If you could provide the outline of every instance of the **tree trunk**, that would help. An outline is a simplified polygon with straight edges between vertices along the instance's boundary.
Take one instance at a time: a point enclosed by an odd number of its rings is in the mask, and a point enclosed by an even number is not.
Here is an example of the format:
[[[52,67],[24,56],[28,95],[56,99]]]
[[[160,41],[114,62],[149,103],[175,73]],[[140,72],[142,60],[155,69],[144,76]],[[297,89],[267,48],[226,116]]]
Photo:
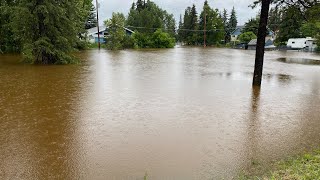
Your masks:
[[[269,13],[270,3],[271,5],[271,0],[262,0],[262,5],[260,18],[260,22],[258,32],[258,36],[256,49],[255,66],[253,80],[253,86],[261,86],[262,77],[263,71],[264,53],[265,49],[265,40],[267,33],[267,26]]]

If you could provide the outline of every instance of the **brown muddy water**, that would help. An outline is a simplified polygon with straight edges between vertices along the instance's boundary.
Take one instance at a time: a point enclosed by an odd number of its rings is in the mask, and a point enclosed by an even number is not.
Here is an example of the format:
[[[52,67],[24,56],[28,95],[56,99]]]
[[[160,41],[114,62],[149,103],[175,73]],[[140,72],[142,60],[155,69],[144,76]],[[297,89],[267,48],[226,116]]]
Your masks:
[[[58,66],[37,66],[20,64],[20,56],[0,55],[0,179],[70,179],[119,180],[144,179],[145,174],[151,180],[192,180],[227,179],[236,178],[239,173],[257,163],[264,166],[273,161],[288,157],[320,145],[320,65],[292,63],[292,59],[303,59],[320,60],[320,55],[300,52],[267,52],[262,90],[252,89],[251,85],[254,60],[254,51],[233,50],[229,49],[176,48],[167,50],[127,51],[114,52],[93,50],[77,54],[84,62],[80,65]],[[285,59],[291,59],[288,64]]]

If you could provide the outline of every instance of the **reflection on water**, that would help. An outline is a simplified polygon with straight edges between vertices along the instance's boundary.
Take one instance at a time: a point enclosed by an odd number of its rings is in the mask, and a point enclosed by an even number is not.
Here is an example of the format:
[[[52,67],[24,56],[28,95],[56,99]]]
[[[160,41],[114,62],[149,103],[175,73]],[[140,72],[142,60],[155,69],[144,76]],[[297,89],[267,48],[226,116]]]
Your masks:
[[[257,164],[259,160],[258,156],[259,152],[259,139],[261,138],[260,131],[260,97],[261,89],[258,85],[252,88],[250,106],[248,114],[247,139],[246,143],[247,147],[247,154],[246,152],[247,158],[247,164],[244,168],[245,171],[249,171]]]
[[[0,179],[142,179],[147,172],[149,179],[229,179],[236,176],[242,169],[248,169],[254,161],[266,166],[272,161],[296,154],[320,144],[320,70],[318,66],[301,66],[294,64],[288,64],[277,61],[280,57],[295,58],[317,59],[319,55],[299,52],[266,52],[266,61],[262,89],[251,88],[254,59],[254,52],[228,49],[177,48],[168,50],[126,51],[111,52],[94,50],[77,54],[83,61],[83,65],[59,66],[32,66],[18,63],[20,56],[0,56],[0,159]]]
[[[304,64],[305,65],[320,65],[320,60],[311,59],[301,58],[279,58],[278,61],[286,63]]]

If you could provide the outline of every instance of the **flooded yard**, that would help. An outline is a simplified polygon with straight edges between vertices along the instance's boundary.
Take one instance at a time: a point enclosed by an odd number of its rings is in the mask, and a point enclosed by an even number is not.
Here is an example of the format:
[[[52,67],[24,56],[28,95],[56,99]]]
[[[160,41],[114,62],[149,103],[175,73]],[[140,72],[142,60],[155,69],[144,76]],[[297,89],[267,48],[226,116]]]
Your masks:
[[[18,63],[21,57],[12,55],[0,55],[0,179],[110,179],[119,180],[143,179],[146,174],[151,180],[178,179],[189,180],[200,179],[204,180],[236,177],[241,171],[249,168],[256,163],[267,165],[272,161],[288,157],[320,145],[320,74],[319,55],[301,52],[266,52],[262,90],[251,88],[255,51],[206,48],[176,48],[165,50],[132,50],[115,52],[92,50],[76,54],[83,61],[80,65],[58,66],[35,66]]]

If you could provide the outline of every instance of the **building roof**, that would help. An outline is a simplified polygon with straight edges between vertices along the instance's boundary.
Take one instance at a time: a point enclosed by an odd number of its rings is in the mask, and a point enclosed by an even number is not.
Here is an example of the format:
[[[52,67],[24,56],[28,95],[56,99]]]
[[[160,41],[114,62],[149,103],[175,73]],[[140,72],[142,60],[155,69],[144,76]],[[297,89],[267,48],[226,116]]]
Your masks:
[[[125,30],[129,32],[134,33],[134,31],[129,29],[125,27],[124,28]]]
[[[257,43],[257,39],[253,39],[247,44],[250,45],[256,45]]]
[[[233,31],[231,35],[240,35],[244,27],[245,26],[237,26],[235,30]]]
[[[98,28],[96,27],[92,28],[87,30],[89,36],[90,35],[98,33]],[[106,26],[100,26],[99,29],[100,32],[102,32],[106,30],[107,29]]]
[[[305,38],[291,38],[288,40],[301,40],[310,41],[314,41],[317,40],[311,37],[307,37]]]
[[[88,34],[88,35],[97,34],[98,32],[98,28],[96,27],[92,28],[87,30]],[[100,32],[106,31],[109,29],[105,26],[100,26],[99,29]],[[125,27],[123,27],[123,29],[131,33],[133,33],[135,32]]]
[[[257,45],[257,39],[253,39],[247,44],[250,45]],[[268,41],[271,41],[272,43],[274,42],[270,39],[267,38],[265,39],[266,45]]]

